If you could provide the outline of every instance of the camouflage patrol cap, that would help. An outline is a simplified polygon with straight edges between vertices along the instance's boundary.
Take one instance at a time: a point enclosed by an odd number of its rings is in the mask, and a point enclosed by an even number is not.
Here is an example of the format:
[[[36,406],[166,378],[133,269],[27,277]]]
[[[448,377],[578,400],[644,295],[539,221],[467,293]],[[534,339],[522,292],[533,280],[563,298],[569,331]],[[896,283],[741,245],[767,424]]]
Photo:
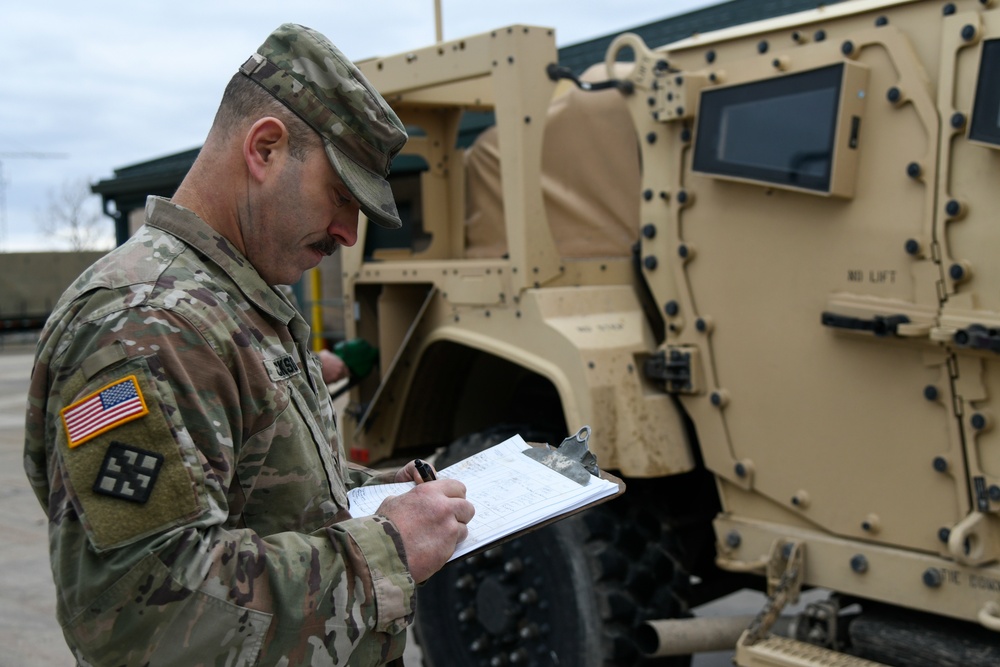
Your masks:
[[[387,177],[392,159],[407,140],[406,132],[399,118],[353,63],[323,35],[304,26],[286,23],[277,28],[239,70],[263,87],[318,132],[323,139],[327,155],[333,167],[369,218],[381,226],[394,229],[402,226]]]

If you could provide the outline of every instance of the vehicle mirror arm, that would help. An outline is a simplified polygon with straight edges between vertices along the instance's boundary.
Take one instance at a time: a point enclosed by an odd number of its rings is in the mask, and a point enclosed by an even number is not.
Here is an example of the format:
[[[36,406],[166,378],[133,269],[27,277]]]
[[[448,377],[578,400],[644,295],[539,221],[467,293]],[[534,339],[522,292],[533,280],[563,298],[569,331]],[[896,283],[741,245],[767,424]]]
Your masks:
[[[564,66],[560,66],[555,63],[550,63],[546,68],[546,72],[549,78],[553,81],[557,81],[561,79],[568,79],[574,83],[582,90],[590,92],[615,88],[626,95],[631,95],[634,91],[634,85],[631,81],[616,79],[610,79],[600,82],[589,82],[583,81],[569,68]]]

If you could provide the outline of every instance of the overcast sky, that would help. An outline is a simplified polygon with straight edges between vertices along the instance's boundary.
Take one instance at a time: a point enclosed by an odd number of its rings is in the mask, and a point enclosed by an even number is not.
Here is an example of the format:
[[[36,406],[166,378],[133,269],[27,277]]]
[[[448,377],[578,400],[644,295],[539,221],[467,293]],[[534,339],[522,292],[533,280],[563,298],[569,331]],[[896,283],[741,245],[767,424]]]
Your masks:
[[[277,25],[290,20],[320,30],[352,60],[390,55],[434,43],[434,0],[287,0],[267,2],[252,0],[88,0],[4,0],[0,16],[0,40],[8,56],[0,72],[0,252],[66,249],[40,233],[38,222],[54,192],[76,182],[93,183],[112,176],[115,169],[202,145],[225,84],[238,67]],[[557,46],[565,46],[721,2],[717,0],[497,0],[442,0],[444,39],[455,39],[516,23],[555,27]],[[114,224],[106,216],[109,243]],[[97,208],[100,198],[92,195],[91,204]]]

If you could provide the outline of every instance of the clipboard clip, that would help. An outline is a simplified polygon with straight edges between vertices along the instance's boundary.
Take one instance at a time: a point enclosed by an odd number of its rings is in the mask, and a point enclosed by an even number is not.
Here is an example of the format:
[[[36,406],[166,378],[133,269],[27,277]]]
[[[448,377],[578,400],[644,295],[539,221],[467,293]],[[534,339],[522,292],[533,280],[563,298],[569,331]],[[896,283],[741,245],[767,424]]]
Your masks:
[[[521,453],[533,459],[583,486],[588,484],[591,476],[601,476],[596,457],[589,449],[588,444],[591,431],[590,426],[582,426],[577,433],[568,437],[555,449],[548,445],[530,447]]]

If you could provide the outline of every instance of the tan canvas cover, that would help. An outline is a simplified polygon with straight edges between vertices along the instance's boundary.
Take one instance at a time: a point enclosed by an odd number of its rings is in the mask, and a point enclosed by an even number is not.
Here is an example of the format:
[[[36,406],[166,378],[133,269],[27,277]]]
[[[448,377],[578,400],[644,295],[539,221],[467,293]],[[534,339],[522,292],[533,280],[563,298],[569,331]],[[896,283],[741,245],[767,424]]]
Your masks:
[[[574,258],[629,256],[638,236],[640,175],[639,150],[631,119],[621,94],[615,89],[588,93],[571,86],[558,91],[549,108],[543,146],[543,193],[546,212],[558,250],[563,257]],[[503,256],[507,251],[503,217],[497,131],[495,126],[483,132],[466,153],[467,206],[466,227],[466,258],[494,258]],[[594,65],[583,74],[583,80],[598,81],[607,77],[604,65]]]

